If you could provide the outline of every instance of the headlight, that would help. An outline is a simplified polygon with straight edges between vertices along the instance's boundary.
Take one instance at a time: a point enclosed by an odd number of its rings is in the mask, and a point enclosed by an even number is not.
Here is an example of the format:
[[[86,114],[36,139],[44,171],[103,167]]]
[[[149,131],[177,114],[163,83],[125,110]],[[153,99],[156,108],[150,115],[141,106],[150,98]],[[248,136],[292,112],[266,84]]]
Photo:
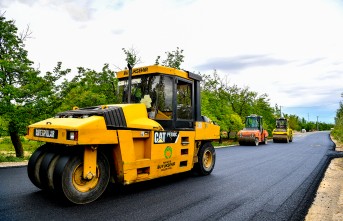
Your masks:
[[[67,134],[67,140],[72,140],[77,141],[78,139],[78,131],[68,131]]]

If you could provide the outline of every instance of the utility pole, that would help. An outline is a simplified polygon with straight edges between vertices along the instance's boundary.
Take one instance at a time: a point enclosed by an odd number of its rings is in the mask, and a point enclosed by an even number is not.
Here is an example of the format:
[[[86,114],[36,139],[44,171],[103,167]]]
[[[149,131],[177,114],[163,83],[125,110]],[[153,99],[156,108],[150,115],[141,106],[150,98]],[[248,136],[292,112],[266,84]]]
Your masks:
[[[282,117],[282,106],[280,106],[280,117]]]

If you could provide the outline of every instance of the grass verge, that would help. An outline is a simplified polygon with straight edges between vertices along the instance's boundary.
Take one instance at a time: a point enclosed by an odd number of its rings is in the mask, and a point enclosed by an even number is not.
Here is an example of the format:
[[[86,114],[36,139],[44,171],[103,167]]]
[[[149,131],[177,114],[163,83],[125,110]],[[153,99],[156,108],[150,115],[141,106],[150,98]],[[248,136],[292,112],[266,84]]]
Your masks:
[[[28,160],[31,155],[37,148],[43,144],[43,142],[32,141],[28,140],[23,137],[21,139],[24,151],[24,157],[21,158],[17,157],[16,158],[15,149],[9,137],[2,137],[4,138],[0,138],[0,162],[19,162],[23,161]]]
[[[237,141],[229,140],[223,140],[222,143],[217,142],[219,141],[212,142],[213,146],[215,147],[220,146],[224,146],[237,145],[238,143]]]

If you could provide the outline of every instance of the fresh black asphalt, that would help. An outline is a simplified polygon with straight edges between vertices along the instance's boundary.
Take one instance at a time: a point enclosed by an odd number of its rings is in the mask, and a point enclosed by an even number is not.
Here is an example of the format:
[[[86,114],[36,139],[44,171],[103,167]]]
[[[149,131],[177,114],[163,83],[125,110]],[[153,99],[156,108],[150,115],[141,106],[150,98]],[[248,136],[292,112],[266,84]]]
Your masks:
[[[329,132],[315,132],[297,135],[292,143],[270,143],[258,146],[238,146],[215,149],[217,159],[214,171],[211,175],[202,177],[189,173],[171,176],[126,186],[111,185],[101,198],[89,204],[83,205],[73,205],[65,201],[61,196],[39,190],[32,184],[27,176],[27,167],[9,168],[0,168],[0,220],[122,220],[216,220],[302,220],[306,214],[307,210],[313,199],[315,192],[325,170],[332,156],[334,145],[329,136]]]

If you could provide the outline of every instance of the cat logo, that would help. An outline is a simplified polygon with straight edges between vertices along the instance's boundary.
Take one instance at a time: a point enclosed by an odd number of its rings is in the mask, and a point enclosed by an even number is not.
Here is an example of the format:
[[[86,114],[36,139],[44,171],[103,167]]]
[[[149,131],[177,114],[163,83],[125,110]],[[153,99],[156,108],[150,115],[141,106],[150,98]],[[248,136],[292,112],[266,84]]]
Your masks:
[[[179,132],[171,131],[157,131],[155,132],[154,133],[154,142],[155,144],[170,143],[176,143],[178,139]]]

